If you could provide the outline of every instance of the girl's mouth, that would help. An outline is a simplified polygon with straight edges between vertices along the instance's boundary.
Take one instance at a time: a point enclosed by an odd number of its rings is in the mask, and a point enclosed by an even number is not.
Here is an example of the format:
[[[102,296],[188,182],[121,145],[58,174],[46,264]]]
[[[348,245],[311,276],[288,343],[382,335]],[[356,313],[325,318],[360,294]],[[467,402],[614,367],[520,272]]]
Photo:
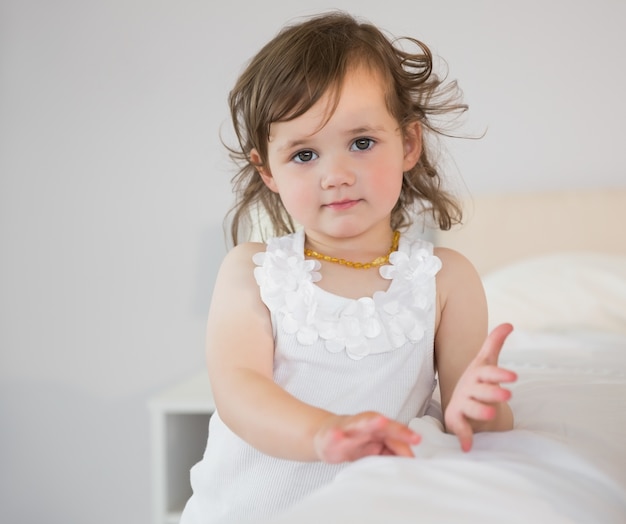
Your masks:
[[[334,202],[326,205],[326,207],[331,209],[340,211],[349,209],[357,205],[361,200],[344,200],[340,201]]]

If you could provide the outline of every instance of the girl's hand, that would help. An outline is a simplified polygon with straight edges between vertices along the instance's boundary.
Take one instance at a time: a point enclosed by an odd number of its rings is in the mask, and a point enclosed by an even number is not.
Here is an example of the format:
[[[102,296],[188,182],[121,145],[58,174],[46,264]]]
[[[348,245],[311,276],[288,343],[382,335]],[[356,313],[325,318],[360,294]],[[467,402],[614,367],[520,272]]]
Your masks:
[[[456,435],[460,442],[463,451],[470,451],[472,444],[473,434],[477,426],[487,423],[496,417],[498,404],[509,400],[511,396],[510,391],[501,387],[500,382],[510,383],[515,381],[517,377],[514,372],[498,367],[498,359],[503,343],[514,327],[509,324],[500,324],[489,334],[479,352],[467,368],[458,381],[445,411],[444,418],[447,431]]]
[[[316,453],[321,461],[329,463],[337,463],[356,460],[363,457],[373,455],[393,455],[409,457],[414,457],[411,446],[419,444],[421,437],[406,426],[375,412],[365,412],[350,416],[331,415],[327,422],[316,434],[314,438],[314,445]]]

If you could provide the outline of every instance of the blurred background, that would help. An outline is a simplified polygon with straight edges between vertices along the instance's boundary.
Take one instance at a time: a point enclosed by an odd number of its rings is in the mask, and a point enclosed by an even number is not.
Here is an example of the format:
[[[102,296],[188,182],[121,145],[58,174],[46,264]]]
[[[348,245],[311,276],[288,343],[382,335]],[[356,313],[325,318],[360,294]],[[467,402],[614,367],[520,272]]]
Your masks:
[[[230,137],[226,97],[246,61],[289,20],[337,7],[365,18],[398,36],[416,36],[444,59],[450,79],[458,79],[470,108],[463,130],[469,134],[487,133],[482,140],[446,140],[446,162],[451,184],[468,195],[509,191],[625,186],[626,176],[622,154],[626,138],[625,2],[621,0],[435,1],[381,0],[308,1],[305,9],[288,0],[245,1],[183,0],[0,0],[0,521],[10,524],[147,524],[150,520],[150,428],[147,401],[161,390],[202,371],[205,321],[216,271],[227,248],[221,221],[231,203],[230,177],[234,174],[219,137]]]

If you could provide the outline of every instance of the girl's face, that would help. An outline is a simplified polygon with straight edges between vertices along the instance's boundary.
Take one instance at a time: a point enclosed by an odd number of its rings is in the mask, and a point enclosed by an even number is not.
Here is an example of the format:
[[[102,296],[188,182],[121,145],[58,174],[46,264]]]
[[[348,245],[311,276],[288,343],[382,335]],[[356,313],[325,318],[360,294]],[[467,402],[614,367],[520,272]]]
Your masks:
[[[307,235],[328,243],[333,239],[354,238],[372,231],[377,231],[388,236],[391,212],[399,198],[404,173],[415,165],[421,152],[421,135],[418,123],[403,134],[396,119],[389,113],[385,101],[385,87],[380,75],[363,67],[347,72],[336,109],[328,120],[330,96],[326,95],[306,113],[292,120],[273,123],[270,128],[267,168],[259,170],[264,182],[271,190],[278,193],[286,209],[296,222],[303,226]],[[258,154],[253,150],[252,161],[259,161]]]

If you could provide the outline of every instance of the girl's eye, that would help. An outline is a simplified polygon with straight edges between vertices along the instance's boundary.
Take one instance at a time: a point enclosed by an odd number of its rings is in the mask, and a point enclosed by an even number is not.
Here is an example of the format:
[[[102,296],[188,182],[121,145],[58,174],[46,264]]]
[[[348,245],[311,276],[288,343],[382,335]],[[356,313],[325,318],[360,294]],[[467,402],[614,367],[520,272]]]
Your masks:
[[[373,146],[374,142],[372,139],[366,138],[357,138],[353,143],[352,150],[364,151],[369,149]]]
[[[306,163],[311,161],[318,157],[317,156],[313,151],[308,150],[304,150],[299,152],[294,155],[293,160],[298,163]]]

